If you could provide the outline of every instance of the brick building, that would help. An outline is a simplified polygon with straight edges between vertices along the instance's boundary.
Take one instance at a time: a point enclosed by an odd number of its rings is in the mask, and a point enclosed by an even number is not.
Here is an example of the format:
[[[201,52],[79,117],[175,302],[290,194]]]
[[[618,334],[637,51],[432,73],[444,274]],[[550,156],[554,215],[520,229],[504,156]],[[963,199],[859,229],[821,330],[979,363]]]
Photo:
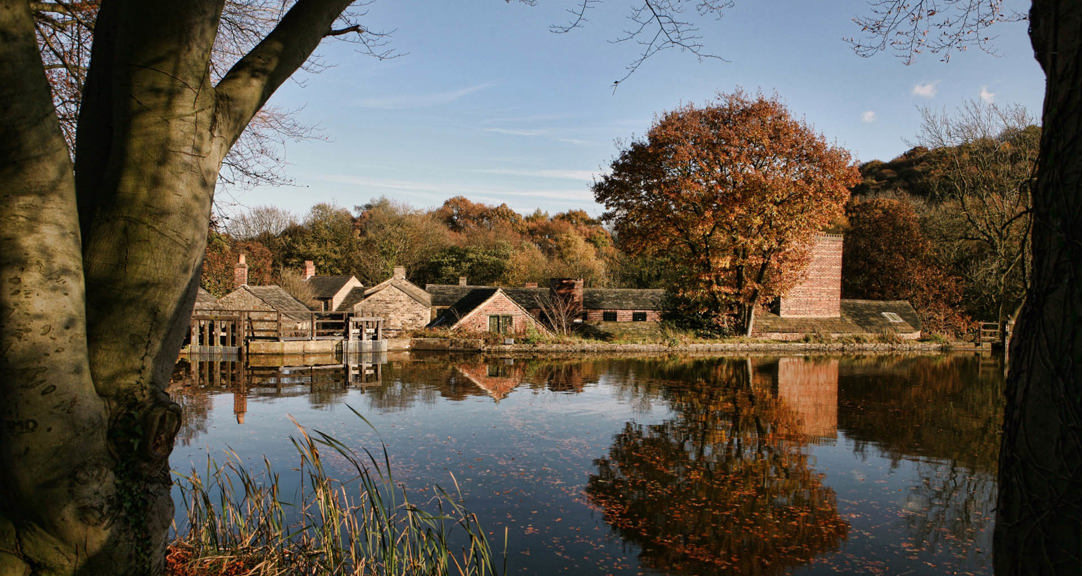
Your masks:
[[[430,326],[470,332],[491,332],[516,336],[524,336],[532,330],[539,333],[549,333],[548,329],[544,326],[525,308],[509,296],[500,288],[477,288],[470,291],[452,305],[442,311]]]
[[[780,299],[780,317],[838,317],[841,313],[841,295],[843,236],[839,234],[820,234],[816,238],[812,248],[810,261],[799,283]]]
[[[660,322],[660,312],[665,291],[660,289],[630,289],[599,288],[583,290],[583,320],[590,323],[605,322]]]
[[[921,333],[921,321],[908,301],[841,300],[842,251],[844,239],[842,235],[823,234],[818,236],[813,245],[809,264],[800,283],[779,300],[778,312],[756,311],[752,335],[756,337],[780,340],[797,340],[811,334],[832,338],[841,336],[864,335],[897,337],[903,339],[918,339]]]

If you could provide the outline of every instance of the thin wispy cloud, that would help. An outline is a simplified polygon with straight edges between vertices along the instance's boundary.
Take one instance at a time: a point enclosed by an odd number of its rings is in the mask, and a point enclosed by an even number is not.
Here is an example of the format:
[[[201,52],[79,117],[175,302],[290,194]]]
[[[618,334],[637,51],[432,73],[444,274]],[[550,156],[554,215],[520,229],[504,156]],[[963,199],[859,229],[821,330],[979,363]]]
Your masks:
[[[861,121],[864,123],[874,123],[877,119],[877,115],[875,111],[869,110],[861,113]]]
[[[912,94],[919,97],[927,98],[931,98],[937,95],[939,81],[934,81],[936,82],[919,83],[914,86],[912,90]]]
[[[442,180],[438,182],[414,180],[371,178],[342,174],[328,174],[320,177],[321,180],[354,186],[361,188],[374,195],[391,192],[408,202],[412,200],[411,195],[438,200],[460,195],[480,202],[498,204],[514,198],[518,201],[508,201],[512,208],[524,213],[532,210],[549,201],[564,205],[571,203],[588,206],[593,205],[593,200],[588,188],[580,184],[564,188],[556,187],[538,187],[508,188],[504,186],[467,184]]]
[[[573,121],[574,117],[564,114],[550,114],[516,115],[508,113],[501,116],[493,116],[481,121],[481,124],[486,126],[497,125],[505,125],[564,122]]]
[[[553,141],[576,146],[592,146],[597,144],[593,141],[579,138],[560,136],[560,131],[546,128],[484,128],[483,131],[489,133],[530,138],[546,138]]]
[[[329,182],[352,185],[359,187],[396,191],[419,192],[425,192],[430,193],[446,191],[446,186],[431,182],[378,178],[370,178],[338,174],[323,175],[318,179]]]
[[[568,180],[592,180],[598,173],[594,171],[580,170],[559,170],[555,169],[537,170],[495,169],[476,169],[469,172],[498,175],[521,176],[531,178],[561,179]]]
[[[982,86],[979,93],[979,96],[981,100],[988,104],[993,104],[995,97],[995,93],[988,90],[987,86]]]
[[[485,128],[484,131],[486,132],[506,135],[530,137],[542,136],[546,136],[550,134],[550,131],[546,129],[527,129],[505,128]]]
[[[388,96],[369,98],[356,101],[356,105],[363,108],[390,110],[397,110],[427,108],[452,103],[465,97],[493,86],[493,83],[485,83],[453,90],[431,93]]]

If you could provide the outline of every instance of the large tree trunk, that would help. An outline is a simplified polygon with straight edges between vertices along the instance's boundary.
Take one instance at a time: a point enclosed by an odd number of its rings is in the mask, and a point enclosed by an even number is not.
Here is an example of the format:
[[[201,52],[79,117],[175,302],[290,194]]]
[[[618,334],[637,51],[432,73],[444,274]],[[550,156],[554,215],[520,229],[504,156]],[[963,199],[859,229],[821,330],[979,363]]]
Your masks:
[[[90,565],[107,547],[108,523],[117,507],[111,496],[115,480],[112,459],[106,448],[106,411],[94,388],[88,363],[83,294],[82,260],[72,168],[56,116],[34,36],[31,14],[26,0],[0,1],[0,213],[0,418],[0,574],[52,573],[85,563]]]
[[[167,530],[172,518],[168,459],[180,420],[179,409],[164,392],[181,344],[197,286],[217,171],[228,149],[273,91],[309,56],[348,0],[300,0],[269,35],[214,86],[209,82],[209,58],[224,0],[190,0],[164,3],[135,0],[105,0],[99,13],[79,127],[74,168],[59,128],[34,35],[28,1],[0,0],[0,231],[0,513],[0,574],[156,574],[162,571]]]
[[[1034,273],[1011,344],[1006,413],[999,474],[999,497],[995,535],[995,566],[997,574],[1082,574],[1082,265],[1082,67],[1082,3],[1071,0],[1034,0],[1031,12],[1031,37],[1035,53],[1047,76],[1038,176],[1033,197],[1032,249]]]

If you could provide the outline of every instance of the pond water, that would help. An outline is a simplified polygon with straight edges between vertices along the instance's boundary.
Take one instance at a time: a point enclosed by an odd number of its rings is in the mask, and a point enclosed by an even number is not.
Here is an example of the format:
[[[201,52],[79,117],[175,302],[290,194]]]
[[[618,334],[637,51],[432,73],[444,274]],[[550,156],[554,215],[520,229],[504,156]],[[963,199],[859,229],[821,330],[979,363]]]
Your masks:
[[[185,419],[170,463],[179,472],[205,468],[208,454],[222,461],[228,447],[258,471],[265,456],[282,473],[296,466],[298,458],[289,438],[298,434],[290,416],[309,429],[325,432],[354,449],[387,450],[394,476],[422,499],[435,483],[450,488],[454,474],[466,503],[497,543],[508,533],[510,574],[991,574],[991,537],[1003,385],[1002,366],[973,355],[881,356],[695,357],[552,359],[429,356],[374,359],[358,366],[253,367],[227,361],[181,361],[170,392],[185,408]]]

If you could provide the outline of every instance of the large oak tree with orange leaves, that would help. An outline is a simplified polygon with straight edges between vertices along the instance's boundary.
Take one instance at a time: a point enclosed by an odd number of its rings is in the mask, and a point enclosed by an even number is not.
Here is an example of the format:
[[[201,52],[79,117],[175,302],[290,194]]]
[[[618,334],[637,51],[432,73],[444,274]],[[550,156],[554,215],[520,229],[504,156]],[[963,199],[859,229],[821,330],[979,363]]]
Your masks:
[[[612,222],[618,243],[629,253],[660,256],[670,263],[669,285],[679,314],[706,318],[713,328],[750,332],[755,307],[791,287],[807,255],[807,247],[814,234],[842,216],[850,187],[860,180],[848,152],[831,144],[804,122],[794,119],[779,99],[736,92],[700,108],[690,104],[661,115],[643,139],[634,141],[612,162],[612,172],[594,184],[595,199],[606,207],[604,218]]]

